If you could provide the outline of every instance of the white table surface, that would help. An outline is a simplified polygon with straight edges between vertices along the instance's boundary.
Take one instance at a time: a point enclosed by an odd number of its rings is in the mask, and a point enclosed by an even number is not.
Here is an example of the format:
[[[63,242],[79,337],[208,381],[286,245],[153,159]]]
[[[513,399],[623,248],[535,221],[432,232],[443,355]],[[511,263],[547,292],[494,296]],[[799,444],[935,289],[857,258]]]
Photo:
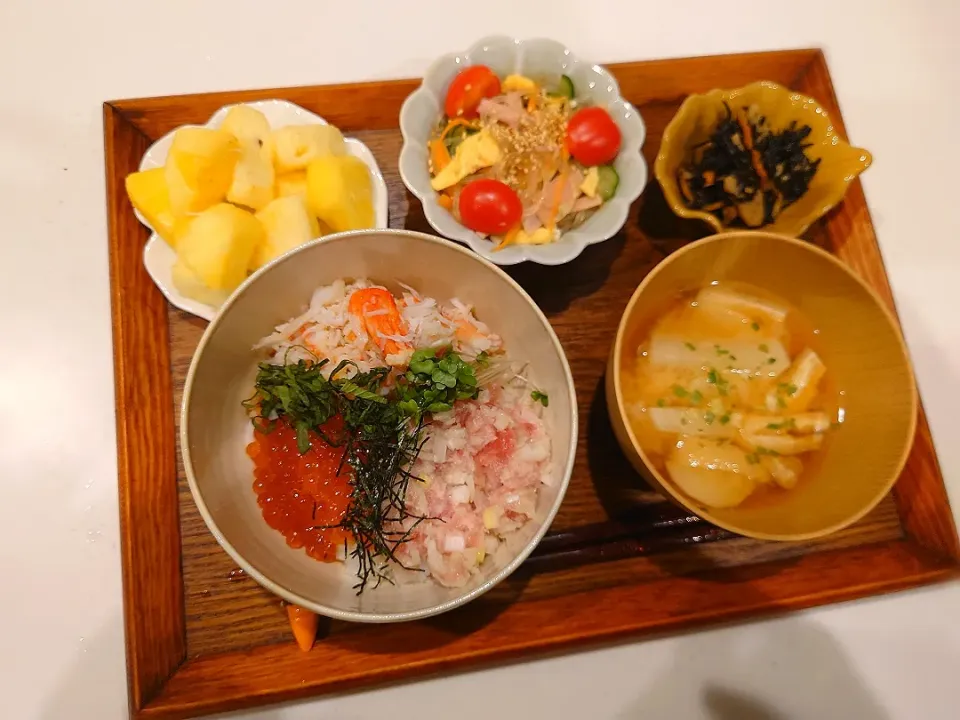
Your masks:
[[[484,0],[473,2],[278,0],[1,0],[0,5],[0,461],[0,717],[15,719],[113,720],[126,717],[101,108],[105,99],[417,75],[436,54],[463,48],[482,35],[498,32],[563,39],[584,56],[609,61],[807,46],[825,46],[849,133],[877,159],[863,180],[955,509],[960,507],[960,322],[949,303],[955,301],[960,263],[958,101],[960,5],[955,0],[695,3],[642,0]],[[725,720],[956,718],[960,661],[960,585],[953,584],[750,623],[360,694],[237,715],[264,720],[357,720],[455,718],[705,718]]]

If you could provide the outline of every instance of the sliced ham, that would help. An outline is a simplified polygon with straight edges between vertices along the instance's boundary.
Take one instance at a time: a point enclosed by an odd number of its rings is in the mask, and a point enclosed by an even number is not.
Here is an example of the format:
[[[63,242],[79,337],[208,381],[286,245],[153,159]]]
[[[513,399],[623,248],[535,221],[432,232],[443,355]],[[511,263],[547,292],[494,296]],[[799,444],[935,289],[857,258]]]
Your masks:
[[[517,127],[524,112],[521,95],[517,93],[509,93],[502,96],[483,99],[478,106],[478,111],[483,121],[500,122],[510,127]]]
[[[599,196],[591,197],[585,195],[578,198],[575,202],[572,208],[572,212],[579,212],[589,210],[600,206],[603,202]]]
[[[551,218],[556,200],[557,185],[561,180],[559,176],[546,185],[540,199],[536,214],[542,226],[548,226],[552,220],[558,222],[573,210],[580,192],[579,187],[583,180],[583,175],[577,168],[571,168],[563,182],[560,199],[559,208],[555,216]]]
[[[572,168],[568,174],[561,201],[559,218],[571,212],[577,198],[582,192],[578,189],[583,182],[584,175],[576,168]]]
[[[536,216],[540,223],[545,226],[549,223],[556,190],[556,186],[560,178],[545,183],[537,204]]]

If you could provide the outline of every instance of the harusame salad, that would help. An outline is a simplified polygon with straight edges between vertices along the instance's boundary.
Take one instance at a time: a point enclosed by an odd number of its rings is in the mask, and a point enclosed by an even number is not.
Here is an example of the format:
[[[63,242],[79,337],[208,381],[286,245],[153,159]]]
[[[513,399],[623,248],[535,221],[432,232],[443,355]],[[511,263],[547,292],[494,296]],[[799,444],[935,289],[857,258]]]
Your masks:
[[[573,81],[565,75],[549,86],[522,75],[509,75],[502,80],[486,66],[467,67],[456,76],[447,91],[443,114],[431,136],[429,162],[433,189],[439,193],[439,201],[461,224],[495,241],[497,250],[513,244],[546,244],[558,240],[564,231],[577,227],[614,195],[620,178],[612,165],[621,147],[621,132],[609,113],[600,106],[586,106],[576,99]]]

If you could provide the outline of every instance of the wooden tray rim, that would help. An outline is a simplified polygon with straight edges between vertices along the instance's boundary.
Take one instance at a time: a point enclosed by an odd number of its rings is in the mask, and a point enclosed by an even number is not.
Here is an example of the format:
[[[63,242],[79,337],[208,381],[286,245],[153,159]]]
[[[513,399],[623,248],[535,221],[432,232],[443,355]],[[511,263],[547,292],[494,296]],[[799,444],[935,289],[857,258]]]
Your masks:
[[[166,302],[147,279],[127,283],[131,252],[123,253],[125,236],[142,231],[125,200],[120,154],[150,143],[156,125],[183,108],[197,103],[213,106],[269,97],[289,97],[315,92],[375,91],[399,103],[420,81],[411,79],[324,86],[227,92],[114,101],[103,104],[114,342],[125,630],[131,717],[175,718],[238,709],[255,704],[306,697],[322,691],[333,692],[484,663],[633,637],[640,633],[756,616],[897,590],[960,576],[960,550],[944,487],[896,487],[895,496],[907,536],[902,540],[807,555],[798,563],[767,564],[782,579],[807,582],[807,591],[784,593],[785,584],[765,586],[758,602],[737,600],[735,589],[744,581],[723,583],[725,594],[720,603],[686,615],[650,621],[639,618],[607,628],[583,616],[587,632],[543,634],[540,642],[492,647],[485,654],[452,648],[384,673],[371,672],[329,682],[315,680],[302,684],[291,671],[288,683],[277,683],[255,671],[258,667],[291,668],[291,657],[313,664],[328,660],[320,653],[295,657],[270,644],[242,652],[186,659],[176,486],[168,482],[175,474],[176,440],[173,436],[172,384],[168,373],[143,373],[152,365],[170,366]],[[794,62],[800,70],[798,78],[808,73],[822,73],[829,96],[818,95],[825,105],[837,108],[823,52],[811,49],[608,64],[615,76],[644,71],[656,78],[689,64],[728,61]],[[584,611],[583,595],[613,603],[631,603],[634,585],[513,605],[503,615],[519,623],[531,612],[547,613],[557,623]],[[233,691],[207,698],[197,685],[214,675],[232,682]],[[838,578],[827,571],[832,564],[855,560],[862,569],[856,577]],[[161,399],[148,415],[133,399]],[[884,276],[880,287],[868,280],[892,307],[892,298]],[[713,572],[689,577],[690,586],[710,582]],[[668,100],[675,97],[652,87],[650,99]],[[865,202],[858,181],[848,202]],[[393,127],[392,118],[384,117],[374,129]],[[137,319],[123,312],[131,304],[138,308]],[[839,112],[833,115],[842,133],[843,127]],[[149,559],[153,571],[139,572]],[[659,581],[643,586],[654,593]],[[137,345],[151,348],[149,358]],[[748,581],[754,589],[765,580]]]

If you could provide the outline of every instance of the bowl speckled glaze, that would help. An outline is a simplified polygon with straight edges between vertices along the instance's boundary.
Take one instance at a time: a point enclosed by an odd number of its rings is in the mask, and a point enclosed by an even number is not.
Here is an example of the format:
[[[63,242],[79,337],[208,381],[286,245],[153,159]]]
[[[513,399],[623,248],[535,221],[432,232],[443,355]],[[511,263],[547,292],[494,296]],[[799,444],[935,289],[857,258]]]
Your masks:
[[[828,114],[816,100],[769,81],[759,81],[738,89],[730,90],[717,89],[687,97],[663,133],[660,150],[655,162],[654,171],[669,206],[678,216],[703,220],[719,232],[742,231],[744,227],[727,227],[712,213],[688,208],[678,187],[677,174],[691,147],[706,140],[727,112],[725,104],[733,108],[756,104],[772,129],[779,130],[787,127],[792,121],[811,127],[806,154],[813,160],[821,159],[821,163],[805,194],[779,214],[773,223],[760,229],[764,231],[795,237],[800,235],[813,223],[841,201],[850,183],[872,163],[872,156],[867,150],[851,146],[839,134]]]
[[[463,243],[490,262],[501,265],[511,265],[526,261],[549,265],[563,264],[579,256],[586,246],[604,241],[617,233],[626,221],[631,203],[641,194],[647,179],[646,164],[640,151],[645,137],[645,127],[638,111],[621,97],[617,82],[605,68],[579,59],[563,44],[549,39],[520,40],[499,36],[482,39],[462,53],[445,55],[433,63],[426,72],[421,86],[406,99],[400,113],[400,126],[404,141],[399,160],[400,174],[407,188],[421,201],[427,221],[440,234]],[[487,65],[501,77],[514,73],[537,77],[557,77],[564,73],[573,80],[578,99],[607,108],[622,132],[622,148],[614,164],[621,180],[615,195],[579,227],[564,233],[556,242],[545,245],[510,246],[494,253],[494,243],[457,222],[451,213],[439,205],[430,181],[427,144],[431,131],[440,119],[447,88],[454,76],[465,67],[477,64]]]
[[[502,271],[463,247],[432,236],[403,230],[365,230],[327,236],[300,247],[261,268],[233,293],[207,328],[190,365],[183,397],[180,438],[186,475],[193,497],[208,528],[227,553],[261,585],[288,601],[318,613],[341,620],[376,623],[406,621],[446,612],[478,597],[510,575],[524,561],[546,532],[561,504],[571,475],[577,446],[578,413],[572,376],[565,354],[547,319],[526,292]],[[263,518],[253,488],[253,466],[244,449],[252,438],[252,426],[240,402],[251,395],[260,355],[251,348],[279,324],[302,312],[316,288],[342,278],[368,277],[398,292],[401,281],[438,300],[457,297],[474,305],[478,316],[503,338],[509,356],[528,362],[530,379],[551,398],[544,419],[551,436],[553,466],[550,483],[542,485],[534,518],[484,561],[479,573],[462,588],[444,588],[430,581],[393,587],[385,583],[358,596],[353,589],[357,577],[342,563],[320,563],[286,544],[282,535],[269,527]]]

